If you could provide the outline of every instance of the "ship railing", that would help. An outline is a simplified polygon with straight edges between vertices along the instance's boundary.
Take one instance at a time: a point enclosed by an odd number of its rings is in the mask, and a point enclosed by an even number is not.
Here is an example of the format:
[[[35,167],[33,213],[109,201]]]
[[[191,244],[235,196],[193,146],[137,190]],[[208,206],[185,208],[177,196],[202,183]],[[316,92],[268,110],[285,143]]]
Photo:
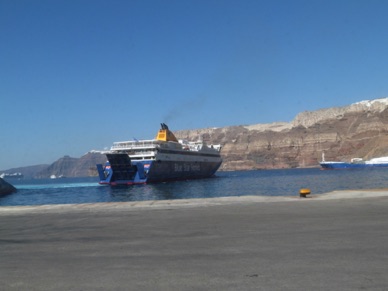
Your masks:
[[[155,151],[140,151],[142,152],[137,152],[129,153],[129,156],[134,157],[138,157],[151,156],[155,156]]]
[[[159,142],[155,140],[144,140],[140,141],[131,141],[119,142],[115,142],[111,148],[111,150],[123,150],[142,149],[149,148],[149,149],[157,147],[159,144]]]
[[[155,156],[154,153],[150,153],[147,155],[148,154],[136,155],[130,155],[131,160],[155,160]]]

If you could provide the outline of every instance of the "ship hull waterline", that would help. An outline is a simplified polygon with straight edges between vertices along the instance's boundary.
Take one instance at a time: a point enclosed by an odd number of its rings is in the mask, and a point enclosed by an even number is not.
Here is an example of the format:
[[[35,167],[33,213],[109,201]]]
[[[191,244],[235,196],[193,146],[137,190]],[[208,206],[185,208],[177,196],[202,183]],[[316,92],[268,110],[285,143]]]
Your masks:
[[[344,169],[364,169],[381,168],[388,167],[388,163],[375,164],[357,163],[336,162],[323,162],[321,163],[320,164],[322,169],[325,170],[337,170]]]

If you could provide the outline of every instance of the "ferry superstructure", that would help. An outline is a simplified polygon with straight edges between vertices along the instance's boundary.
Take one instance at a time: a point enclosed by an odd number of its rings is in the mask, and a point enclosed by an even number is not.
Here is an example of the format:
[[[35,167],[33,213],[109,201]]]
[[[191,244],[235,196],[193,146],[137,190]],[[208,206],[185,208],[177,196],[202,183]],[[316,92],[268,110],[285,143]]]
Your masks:
[[[109,161],[104,165],[98,163],[97,168],[101,184],[118,185],[127,185],[151,183],[180,180],[206,178],[214,175],[219,168],[222,162],[220,153],[221,149],[221,145],[214,145],[208,146],[204,141],[190,142],[183,140],[177,140],[166,124],[162,123],[159,131],[155,139],[149,140],[137,140],[131,141],[115,142],[109,151],[105,153]]]

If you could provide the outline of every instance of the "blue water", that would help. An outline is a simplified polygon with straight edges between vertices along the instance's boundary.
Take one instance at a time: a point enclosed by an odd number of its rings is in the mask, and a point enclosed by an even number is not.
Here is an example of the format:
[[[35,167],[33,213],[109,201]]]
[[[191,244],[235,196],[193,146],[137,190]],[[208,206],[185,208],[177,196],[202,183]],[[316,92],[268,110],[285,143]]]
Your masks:
[[[296,196],[301,188],[310,188],[313,195],[337,190],[354,189],[365,189],[388,188],[388,168],[341,170],[321,170],[317,168],[310,169],[295,169],[271,170],[218,172],[216,177],[207,179],[123,187],[113,187],[99,185],[96,177],[90,178],[70,178],[50,180],[51,179],[21,180],[7,180],[19,190],[15,194],[0,197],[0,206],[19,205],[69,204],[104,202],[111,202],[199,198],[253,195],[268,196]]]

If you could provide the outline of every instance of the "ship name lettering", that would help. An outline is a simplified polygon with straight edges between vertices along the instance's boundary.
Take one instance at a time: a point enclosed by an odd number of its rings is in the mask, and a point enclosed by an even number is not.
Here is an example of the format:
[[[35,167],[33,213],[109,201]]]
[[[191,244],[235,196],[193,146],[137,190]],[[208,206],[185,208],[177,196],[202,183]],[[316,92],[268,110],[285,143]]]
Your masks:
[[[199,172],[200,170],[200,164],[196,163],[186,163],[182,164],[174,163],[174,172],[188,172],[192,171],[195,172]]]
[[[182,172],[182,165],[180,165],[176,163],[174,165],[174,171],[177,172]]]

